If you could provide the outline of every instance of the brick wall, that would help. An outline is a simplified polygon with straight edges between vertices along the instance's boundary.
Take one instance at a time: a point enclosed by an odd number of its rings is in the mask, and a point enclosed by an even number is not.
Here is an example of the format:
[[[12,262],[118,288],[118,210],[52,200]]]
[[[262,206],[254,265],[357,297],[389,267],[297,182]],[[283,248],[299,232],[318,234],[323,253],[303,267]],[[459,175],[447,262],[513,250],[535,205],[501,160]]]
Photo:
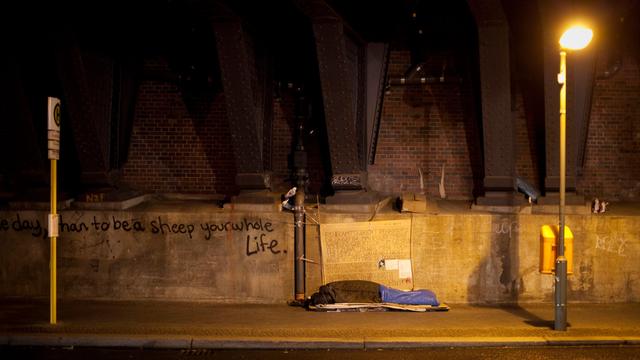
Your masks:
[[[138,91],[131,141],[127,162],[123,168],[123,181],[134,188],[154,192],[211,193],[219,193],[226,194],[234,192],[235,163],[226,116],[224,94],[198,97],[194,96],[185,97],[176,83],[164,80],[156,79],[143,81]],[[145,69],[163,72],[169,71],[165,62],[161,58],[146,61]]]
[[[482,179],[482,152],[479,122],[476,118],[470,81],[465,77],[463,83],[444,83],[394,87],[385,95],[375,163],[369,167],[369,185],[375,190],[388,194],[397,194],[402,191],[420,191],[419,167],[423,171],[425,191],[429,196],[438,197],[438,185],[443,164],[445,171],[445,187],[448,197],[454,199],[472,199]],[[123,169],[123,181],[139,189],[156,192],[194,192],[232,194],[237,190],[234,183],[235,165],[225,113],[224,93],[202,98],[184,97],[176,83],[159,80],[148,80],[143,82],[139,90],[128,162]],[[620,71],[610,78],[597,80],[594,89],[583,173],[578,179],[578,192],[590,197],[629,200],[640,199],[640,103],[637,99],[640,92],[640,75],[635,58],[626,57]],[[273,130],[271,163],[274,176],[275,190],[280,191],[291,186],[288,160],[293,139],[294,96],[286,92],[273,103]],[[516,173],[537,187],[541,187],[538,157],[543,148],[532,136],[532,120],[527,117],[521,92],[516,88],[512,115],[516,126]],[[324,183],[323,144],[316,129],[315,135],[307,138],[306,147],[309,153],[310,192],[319,193]],[[409,51],[392,51],[388,77],[401,77],[410,65]],[[166,64],[160,60],[149,60],[146,69],[167,70]],[[603,70],[604,64],[598,62],[598,71]],[[310,129],[318,126],[310,123]]]
[[[227,124],[224,93],[219,93],[212,97],[208,96],[196,97],[189,95],[185,96],[175,82],[157,79],[143,81],[139,88],[128,160],[123,169],[123,182],[135,188],[155,192],[217,193],[230,195],[237,192],[235,181],[236,169],[230,134]],[[287,191],[291,186],[289,156],[292,149],[295,100],[292,93],[285,91],[280,98],[273,100],[273,118],[271,146],[272,150],[270,162],[272,167],[274,191]],[[311,177],[310,188],[313,193],[319,193],[323,175],[321,155],[317,139],[309,137],[305,146],[309,154],[310,171]],[[166,62],[161,59],[148,59],[145,64],[146,71],[152,73],[170,72]]]
[[[443,165],[445,174],[445,190],[449,199],[472,199],[474,190],[474,169],[479,169],[481,158],[481,147],[476,116],[474,112],[470,81],[465,78],[462,83],[441,83],[392,87],[390,93],[385,93],[375,163],[369,167],[369,185],[374,189],[387,194],[397,194],[402,191],[420,192],[419,168],[423,171],[424,186],[426,195],[439,197],[438,186]],[[391,51],[387,77],[401,77],[410,65],[410,53],[406,51]]]
[[[589,197],[596,197],[612,200],[640,200],[640,75],[637,58],[628,56],[623,59],[623,66],[616,74],[607,79],[596,79],[593,95],[591,114],[588,132],[584,166],[582,176],[578,179],[577,190]],[[600,74],[606,67],[602,60],[597,63],[597,70]]]

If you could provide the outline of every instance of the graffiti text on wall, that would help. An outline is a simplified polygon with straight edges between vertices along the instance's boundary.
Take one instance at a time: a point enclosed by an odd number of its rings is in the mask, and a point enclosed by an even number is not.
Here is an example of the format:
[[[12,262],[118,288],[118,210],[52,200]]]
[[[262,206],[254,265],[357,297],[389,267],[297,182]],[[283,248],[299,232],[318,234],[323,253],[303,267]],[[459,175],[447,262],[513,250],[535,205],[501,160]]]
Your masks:
[[[149,221],[139,218],[124,218],[113,216],[100,217],[95,216],[86,221],[79,219],[72,222],[60,215],[59,226],[60,233],[84,233],[121,232],[148,233],[165,236],[170,235],[182,236],[189,239],[196,237],[209,241],[215,237],[230,233],[244,233],[241,239],[246,239],[245,254],[250,256],[262,253],[279,254],[287,254],[286,250],[280,248],[280,242],[273,237],[274,227],[272,221],[261,219],[244,219],[235,221],[209,222],[171,222],[161,216],[155,217]],[[46,238],[48,233],[46,223],[37,218],[29,217],[17,213],[13,216],[8,218],[0,218],[0,232],[15,232],[28,234],[34,237]]]

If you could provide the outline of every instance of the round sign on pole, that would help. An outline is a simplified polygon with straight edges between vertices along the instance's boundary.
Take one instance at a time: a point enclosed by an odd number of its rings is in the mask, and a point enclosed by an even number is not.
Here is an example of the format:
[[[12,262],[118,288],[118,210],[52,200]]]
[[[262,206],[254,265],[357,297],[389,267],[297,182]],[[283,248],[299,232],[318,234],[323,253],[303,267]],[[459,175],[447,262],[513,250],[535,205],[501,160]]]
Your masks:
[[[60,119],[61,115],[60,112],[61,112],[60,108],[60,104],[59,102],[55,104],[53,112],[54,121],[57,127],[59,128],[60,126]]]
[[[48,97],[48,159],[59,159],[59,150],[60,132],[61,110],[60,99],[52,97]]]

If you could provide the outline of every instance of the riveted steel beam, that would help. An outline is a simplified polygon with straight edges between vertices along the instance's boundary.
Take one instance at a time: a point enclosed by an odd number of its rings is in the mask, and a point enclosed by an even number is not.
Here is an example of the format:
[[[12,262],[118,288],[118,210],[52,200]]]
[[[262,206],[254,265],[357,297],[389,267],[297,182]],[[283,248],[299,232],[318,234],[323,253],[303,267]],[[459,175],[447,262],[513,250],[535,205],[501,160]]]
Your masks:
[[[366,105],[367,109],[367,127],[366,131],[367,135],[368,164],[372,165],[375,161],[382,110],[383,104],[385,87],[384,82],[387,76],[389,52],[389,45],[380,43],[369,43],[367,46],[367,97]]]
[[[477,205],[514,205],[519,201],[516,197],[515,184],[515,128],[512,121],[511,100],[509,29],[500,0],[469,0],[469,4],[476,21],[478,30],[480,84],[480,92],[483,130],[484,160],[484,184],[485,196],[477,199]]]
[[[350,35],[348,28],[337,13],[325,1],[310,1],[300,6],[304,13],[311,19],[315,40],[321,85],[331,164],[333,176],[331,182],[334,190],[351,189],[363,189],[366,185],[366,176],[362,176],[366,145],[363,99],[364,87],[364,79],[362,47],[357,37]]]
[[[13,48],[9,47],[5,56],[0,63],[0,95],[3,99],[0,103],[0,112],[5,120],[0,122],[0,132],[6,136],[0,144],[0,174],[4,175],[5,180],[13,179],[10,181],[21,187],[25,187],[32,184],[42,185],[47,183],[46,156],[42,149],[47,139],[38,135],[36,120],[41,117],[34,117],[30,108],[25,87],[21,74],[20,66],[16,60],[17,54]]]
[[[579,53],[569,55],[569,63],[568,72],[569,86],[567,90],[568,104],[570,107],[567,111],[567,116],[570,121],[575,121],[575,130],[576,135],[575,144],[575,172],[577,177],[580,174],[585,154],[585,148],[588,132],[588,128],[591,109],[591,103],[595,78],[596,62],[596,58],[594,48],[592,47],[583,50]]]
[[[558,42],[563,30],[562,26],[565,20],[562,16],[569,14],[565,3],[545,0],[539,0],[538,4],[542,21],[544,49],[544,89],[545,111],[545,146],[546,158],[544,187],[546,193],[555,193],[559,191],[559,179],[560,171],[558,154],[560,150],[559,137],[559,90],[557,76],[560,58]],[[588,119],[590,115],[591,97],[595,67],[595,57],[592,49],[582,49],[579,53],[570,53],[568,57],[567,96],[568,104],[566,134],[566,192],[575,192],[579,163],[578,159],[582,159],[583,145],[586,139]]]
[[[92,95],[96,93],[89,85],[82,53],[72,31],[67,31],[60,39],[60,45],[56,51],[57,68],[59,77],[61,81],[64,98],[62,103],[70,117],[68,126],[71,126],[79,161],[81,166],[81,180],[84,186],[102,186],[110,184],[108,173],[108,152],[107,143],[110,135],[101,131],[105,124],[98,124],[95,114],[95,109],[91,101]]]
[[[263,140],[265,95],[265,89],[258,87],[256,59],[251,36],[246,30],[241,18],[237,16],[228,8],[218,3],[215,13],[210,16],[214,32],[226,104],[227,117],[230,127],[237,171],[236,182],[241,189],[263,189],[270,188],[270,178],[264,168]]]
[[[139,83],[140,75],[142,71],[142,60],[134,59],[115,61],[114,74],[112,109],[112,125],[111,130],[110,163],[111,169],[119,169],[125,164],[128,157],[131,135],[133,126],[134,114]]]

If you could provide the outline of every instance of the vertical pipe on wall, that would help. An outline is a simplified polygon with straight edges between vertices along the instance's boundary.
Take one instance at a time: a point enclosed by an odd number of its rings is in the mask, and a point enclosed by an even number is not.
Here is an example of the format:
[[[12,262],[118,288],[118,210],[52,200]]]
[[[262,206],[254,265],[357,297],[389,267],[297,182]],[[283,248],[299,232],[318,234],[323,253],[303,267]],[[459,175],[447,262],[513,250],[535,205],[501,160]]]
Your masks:
[[[304,183],[298,179],[297,183],[299,189],[296,193],[295,198],[294,218],[295,224],[295,232],[294,236],[295,242],[295,301],[305,301],[305,266],[304,262],[305,248],[305,232],[304,197]]]
[[[295,175],[297,190],[295,196],[294,219],[295,230],[294,237],[295,259],[294,269],[295,277],[295,300],[298,302],[304,302],[305,298],[305,212],[304,206],[305,192],[305,187],[308,176],[307,171],[307,155],[303,144],[304,130],[304,122],[307,115],[307,107],[304,95],[299,87],[296,102],[296,145],[293,154],[293,166],[295,170]]]

